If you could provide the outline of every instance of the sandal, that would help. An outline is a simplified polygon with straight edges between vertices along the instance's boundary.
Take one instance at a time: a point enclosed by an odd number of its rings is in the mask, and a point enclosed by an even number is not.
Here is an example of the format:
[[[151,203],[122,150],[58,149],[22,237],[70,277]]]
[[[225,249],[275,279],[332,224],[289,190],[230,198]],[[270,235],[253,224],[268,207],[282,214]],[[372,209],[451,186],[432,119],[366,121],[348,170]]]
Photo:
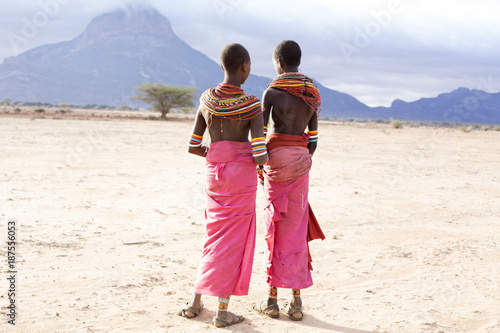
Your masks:
[[[259,313],[267,316],[271,318],[275,319],[279,318],[279,307],[277,304],[267,305],[267,300],[263,300],[261,301],[253,304],[253,309]]]
[[[300,307],[294,307],[290,304],[292,303],[285,303],[284,306],[285,311],[287,311],[287,313],[290,319],[294,321],[300,321],[303,319],[303,315],[302,308]],[[295,317],[294,314],[300,314],[300,317]]]
[[[186,304],[186,307],[179,311],[177,314],[180,316],[190,319],[194,318],[199,315],[199,314],[203,309],[203,302],[200,302],[200,306],[199,309],[195,309],[194,307],[190,306],[188,301]],[[187,311],[194,313],[194,316],[189,316],[187,313]]]
[[[216,317],[213,318],[213,323],[215,327],[220,328],[226,327],[235,324],[242,322],[245,319],[244,316],[237,315],[233,313],[228,311],[227,313],[231,316],[231,322],[226,319],[224,319]]]

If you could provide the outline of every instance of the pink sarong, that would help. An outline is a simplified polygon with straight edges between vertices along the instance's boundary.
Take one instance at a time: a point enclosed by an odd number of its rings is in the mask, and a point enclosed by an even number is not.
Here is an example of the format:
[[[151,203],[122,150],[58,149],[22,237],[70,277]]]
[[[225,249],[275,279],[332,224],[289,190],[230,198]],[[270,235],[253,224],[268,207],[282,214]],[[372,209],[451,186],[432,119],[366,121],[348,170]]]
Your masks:
[[[310,259],[308,247],[308,230],[310,214],[308,200],[309,178],[309,172],[312,163],[307,144],[307,136],[275,135],[268,144],[269,160],[264,167],[265,181],[265,193],[267,204],[265,211],[267,254],[267,284],[280,288],[303,289],[309,287],[313,284],[311,273]],[[279,145],[282,139],[284,146]],[[286,142],[289,138],[291,142]]]
[[[211,144],[206,159],[206,208],[205,212],[206,224],[206,236],[195,285],[195,293],[212,296],[225,297],[232,295],[247,295],[248,291],[254,256],[256,231],[256,215],[255,211],[257,180],[256,171],[256,165],[253,159],[251,146],[250,142],[220,141]]]

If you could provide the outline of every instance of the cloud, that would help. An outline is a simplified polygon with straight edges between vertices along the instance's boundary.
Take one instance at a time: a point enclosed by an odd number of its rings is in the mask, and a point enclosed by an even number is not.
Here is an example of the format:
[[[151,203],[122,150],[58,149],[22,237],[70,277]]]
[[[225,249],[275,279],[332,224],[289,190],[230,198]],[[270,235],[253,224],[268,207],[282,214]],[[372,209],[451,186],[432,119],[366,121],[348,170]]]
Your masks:
[[[217,62],[223,46],[231,42],[240,42],[248,48],[252,57],[252,70],[254,74],[270,77],[275,75],[270,58],[276,44],[284,39],[294,39],[302,46],[303,54],[301,70],[330,88],[351,94],[369,105],[389,105],[394,99],[413,100],[421,96],[432,96],[464,86],[471,88],[481,86],[481,82],[490,78],[489,90],[497,86],[500,70],[497,60],[500,56],[497,34],[500,29],[498,15],[500,4],[495,0],[477,0],[473,2],[464,0],[398,0],[376,1],[371,0],[341,1],[317,0],[308,2],[301,0],[203,0],[163,1],[157,0],[139,1],[111,0],[107,1],[87,0],[45,0],[16,2],[8,0],[0,0],[3,15],[0,25],[0,60],[39,45],[72,39],[83,31],[92,18],[109,10],[134,4],[154,6],[171,21],[175,33],[182,39]],[[58,3],[59,7],[36,32],[15,50],[11,41],[13,34],[23,37],[23,29],[28,22],[33,23],[37,14],[44,11],[43,4]]]

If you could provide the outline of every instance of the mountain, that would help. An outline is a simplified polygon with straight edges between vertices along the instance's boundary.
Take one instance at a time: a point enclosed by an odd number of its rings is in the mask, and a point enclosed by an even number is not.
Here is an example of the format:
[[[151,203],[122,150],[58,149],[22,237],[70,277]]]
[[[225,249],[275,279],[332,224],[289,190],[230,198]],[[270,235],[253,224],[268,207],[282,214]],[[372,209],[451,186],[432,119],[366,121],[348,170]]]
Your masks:
[[[400,100],[395,100],[389,108],[383,107],[372,108],[373,112],[377,117],[377,119],[387,119],[391,118],[403,120],[420,121],[456,122],[463,123],[500,124],[500,93],[489,93],[479,90],[471,90],[467,88],[460,88],[451,92],[441,94],[434,98],[423,98],[413,102],[407,102]]]
[[[7,58],[0,66],[0,97],[9,98],[14,101],[61,103],[83,105],[87,104],[110,105],[137,105],[142,103],[130,100],[134,87],[149,82],[157,82],[169,85],[196,86],[198,95],[208,88],[216,85],[222,81],[223,75],[220,65],[187,44],[175,35],[168,19],[151,7],[134,5],[101,15],[93,19],[82,34],[72,40],[38,47],[23,53],[16,57]],[[338,109],[337,105],[358,106],[363,110],[368,107],[348,95],[333,91],[321,86],[323,97],[327,105],[335,105],[332,110]],[[251,74],[244,86],[245,91],[260,97],[271,79]]]
[[[147,7],[130,7],[126,10],[119,10],[101,15],[93,19],[82,34],[70,41],[37,47],[14,58],[8,58],[0,66],[0,94],[13,100],[77,104],[103,104],[110,105],[129,104],[133,87],[148,82],[156,82],[205,88],[221,79],[220,68],[206,56],[192,48],[175,35],[168,20],[154,9]]]
[[[155,82],[171,85],[198,86],[198,96],[206,89],[221,82],[224,77],[219,65],[176,36],[168,19],[152,7],[137,5],[131,6],[104,14],[93,19],[82,34],[69,41],[40,46],[25,52],[16,57],[7,58],[0,65],[0,99],[8,98],[14,101],[60,103],[83,105],[89,104],[138,106],[145,104],[130,99],[134,87],[149,82]],[[394,101],[391,107],[369,107],[350,95],[327,88],[316,82],[322,94],[322,117],[365,119],[387,119],[392,118],[404,120],[493,123],[500,123],[500,94],[490,94],[482,91],[463,88],[432,98],[424,98],[414,102]],[[245,91],[260,97],[271,79],[251,74],[244,86]]]

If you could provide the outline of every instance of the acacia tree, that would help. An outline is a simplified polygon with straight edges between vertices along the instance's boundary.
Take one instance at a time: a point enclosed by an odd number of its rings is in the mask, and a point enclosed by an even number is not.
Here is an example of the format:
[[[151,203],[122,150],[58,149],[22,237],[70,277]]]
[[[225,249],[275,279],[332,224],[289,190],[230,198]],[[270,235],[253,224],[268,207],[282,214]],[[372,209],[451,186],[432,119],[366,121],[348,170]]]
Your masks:
[[[193,107],[194,105],[193,100],[196,87],[185,88],[178,86],[169,86],[157,83],[146,83],[145,85],[134,87],[138,95],[132,96],[132,99],[142,101],[148,103],[153,104],[153,110],[161,112],[161,116],[164,120],[173,107]]]

